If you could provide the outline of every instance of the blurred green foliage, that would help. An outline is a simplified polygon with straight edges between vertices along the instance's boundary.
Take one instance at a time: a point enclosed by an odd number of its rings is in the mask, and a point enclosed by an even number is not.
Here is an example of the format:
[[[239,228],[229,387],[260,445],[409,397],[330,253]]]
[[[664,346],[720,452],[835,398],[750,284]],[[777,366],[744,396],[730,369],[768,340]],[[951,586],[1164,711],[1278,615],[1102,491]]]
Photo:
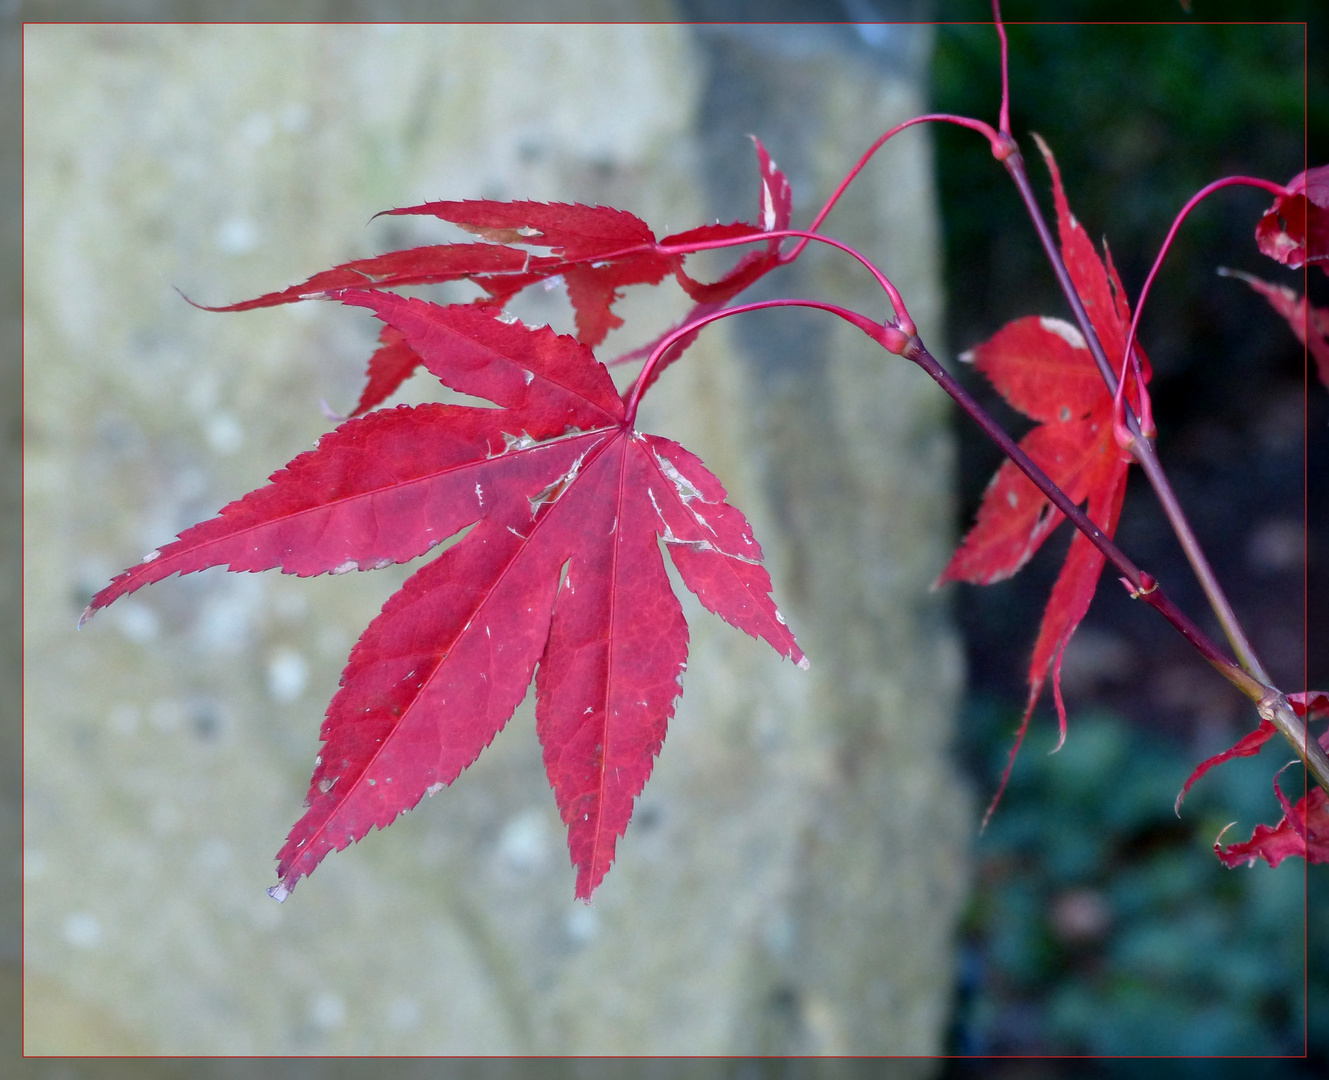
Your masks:
[[[1222,1056],[1300,1054],[1304,1048],[1304,866],[1298,863],[1227,870],[1212,856],[1215,837],[1235,818],[1226,840],[1246,839],[1255,823],[1276,816],[1268,780],[1288,755],[1274,744],[1257,758],[1231,762],[1207,775],[1192,791],[1177,818],[1172,802],[1195,762],[1184,749],[1105,713],[1075,716],[1065,746],[1052,755],[1056,734],[1047,723],[1032,731],[1016,762],[1004,800],[976,845],[977,881],[963,925],[967,973],[952,1049],[957,1053]],[[987,793],[1004,767],[1017,714],[990,704],[972,707],[965,726],[972,744],[986,748]]]

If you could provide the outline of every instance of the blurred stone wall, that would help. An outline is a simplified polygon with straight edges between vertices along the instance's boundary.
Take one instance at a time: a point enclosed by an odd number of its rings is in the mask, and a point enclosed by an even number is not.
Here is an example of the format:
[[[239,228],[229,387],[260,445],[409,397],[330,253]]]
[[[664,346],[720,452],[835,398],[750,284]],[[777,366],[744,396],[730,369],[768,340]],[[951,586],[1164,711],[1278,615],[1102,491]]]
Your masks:
[[[25,1035],[28,1054],[932,1054],[941,1048],[971,817],[968,795],[947,757],[960,674],[959,649],[930,585],[947,553],[952,457],[943,398],[923,376],[827,318],[767,313],[709,330],[646,400],[641,425],[688,444],[720,476],[766,548],[779,599],[813,664],[805,674],[683,598],[693,638],[684,697],[613,869],[590,906],[575,902],[561,826],[540,762],[530,700],[458,783],[326,863],[281,906],[267,898],[275,851],[300,812],[323,712],[350,646],[407,569],[308,579],[211,571],[154,585],[73,630],[87,598],[116,571],[252,487],[315,440],[354,400],[377,325],[366,314],[317,303],[229,316],[198,311],[177,294],[221,304],[280,287],[339,261],[451,236],[437,221],[368,218],[379,209],[442,197],[528,198],[610,204],[638,213],[661,234],[757,211],[752,131],[789,172],[803,223],[870,140],[919,110],[925,29],[856,34],[850,27],[708,30],[662,24],[609,26],[28,25],[25,29]],[[926,135],[911,131],[866,171],[827,225],[880,262],[904,290],[926,339],[940,347],[938,240]],[[886,313],[886,302],[855,263],[813,251],[771,288]],[[623,352],[687,310],[679,293],[626,300],[628,323],[599,353]],[[571,326],[558,291],[514,304],[527,321]],[[432,395],[417,377],[398,400]]]
[[[0,642],[0,1055],[17,1058],[20,1047],[22,924],[21,912],[22,752],[22,641],[20,612],[22,591],[22,426],[21,299],[22,293],[21,160],[21,35],[16,4],[10,12],[0,12],[0,99],[10,104],[0,108],[0,144],[10,149],[0,157],[0,269],[0,438],[0,611],[4,616]]]

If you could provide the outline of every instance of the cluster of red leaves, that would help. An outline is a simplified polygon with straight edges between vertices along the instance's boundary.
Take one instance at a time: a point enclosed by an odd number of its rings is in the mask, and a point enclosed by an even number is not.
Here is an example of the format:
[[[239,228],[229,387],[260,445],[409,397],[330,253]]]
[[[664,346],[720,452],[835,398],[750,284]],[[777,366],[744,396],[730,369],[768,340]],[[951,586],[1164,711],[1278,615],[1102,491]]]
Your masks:
[[[1228,867],[1254,863],[1257,858],[1263,858],[1274,868],[1287,857],[1294,856],[1316,863],[1329,862],[1329,802],[1323,789],[1314,786],[1294,805],[1289,803],[1275,776],[1274,791],[1285,815],[1276,826],[1257,825],[1250,840],[1224,848],[1216,841],[1215,854]],[[1212,768],[1234,758],[1255,755],[1276,732],[1275,724],[1263,719],[1257,729],[1240,739],[1233,747],[1204,761],[1188,778],[1176,802],[1178,812],[1185,795],[1197,780]],[[1287,697],[1295,713],[1309,724],[1317,720],[1329,719],[1329,692],[1307,692]],[[1329,750],[1329,729],[1317,738],[1323,749]]]
[[[965,355],[992,383],[1009,404],[1039,424],[1020,441],[1020,446],[1076,504],[1086,503],[1088,517],[1109,537],[1114,534],[1124,497],[1130,459],[1118,445],[1113,432],[1113,400],[1078,328],[1058,318],[1028,316],[1014,321]],[[1065,517],[1013,463],[1007,460],[989,483],[974,525],[938,579],[985,584],[1006,579],[1023,566]],[[1063,740],[1067,718],[1060,690],[1060,668],[1065,649],[1091,603],[1104,562],[1102,553],[1077,531],[1045,609],[1028,671],[1029,693],[1026,710],[1001,785],[987,813],[995,806],[1050,672]],[[1131,317],[1124,290],[1108,253],[1106,265],[1081,225],[1072,216],[1053,153],[1039,140],[1051,175],[1062,256],[1107,356],[1123,356]],[[1131,403],[1138,411],[1143,387],[1130,385]],[[1148,359],[1140,355],[1144,380],[1150,377]]]
[[[1260,252],[1290,267],[1316,266],[1329,274],[1329,166],[1321,166],[1296,175],[1258,223],[1255,235]],[[1314,786],[1294,805],[1286,798],[1275,776],[1274,791],[1284,814],[1277,826],[1257,825],[1250,840],[1224,848],[1216,841],[1215,854],[1228,867],[1252,863],[1262,857],[1273,867],[1292,855],[1315,863],[1329,862],[1329,797],[1323,789]],[[1329,387],[1329,310],[1309,305],[1307,297],[1284,285],[1275,284],[1243,272],[1220,268],[1219,274],[1244,280],[1281,315],[1314,359],[1320,380]],[[1190,775],[1177,799],[1177,810],[1192,785],[1211,768],[1233,758],[1254,755],[1275,733],[1274,723],[1265,720],[1227,751],[1207,759]],[[1288,696],[1296,714],[1309,722],[1329,716],[1329,693],[1309,692]],[[1318,738],[1320,745],[1329,751],[1329,730]]]
[[[665,736],[686,667],[688,630],[661,559],[662,542],[685,584],[708,609],[806,668],[807,662],[770,597],[771,583],[748,523],[701,461],[676,443],[636,431],[627,403],[591,350],[619,320],[610,310],[622,287],[675,277],[700,305],[720,305],[780,261],[775,237],[714,284],[697,283],[682,270],[688,245],[768,232],[789,222],[789,186],[759,144],[762,224],[709,225],[659,242],[639,218],[611,208],[530,203],[441,202],[390,212],[432,214],[478,233],[485,242],[417,248],[341,265],[286,290],[220,309],[234,311],[320,297],[371,310],[384,325],[356,414],[256,489],[122,573],[94,597],[83,617],[148,583],[214,566],[309,575],[371,569],[408,561],[465,532],[391,597],[354,647],[321,730],[323,742],[302,816],[278,856],[278,900],[326,856],[390,822],[460,775],[505,724],[535,678],[537,731],[576,870],[576,895],[588,899],[605,875]],[[567,282],[581,341],[503,320],[500,306],[523,288],[558,275]],[[431,404],[374,410],[420,365],[453,390],[491,401],[497,409]],[[487,293],[479,304],[442,306],[384,291],[388,286],[471,279]],[[552,249],[549,256],[531,255],[516,244]]]
[[[1256,227],[1256,240],[1261,252],[1290,267],[1317,266],[1322,272],[1329,273],[1329,166],[1323,166],[1298,174],[1287,185],[1287,194],[1278,197]],[[1220,269],[1220,274],[1241,279],[1266,298],[1315,359],[1319,380],[1329,387],[1329,309],[1309,305],[1307,297],[1286,286],[1274,284],[1243,272]]]
[[[390,822],[458,776],[492,740],[535,680],[537,731],[577,872],[576,895],[588,899],[606,873],[663,741],[686,667],[688,629],[664,568],[660,544],[703,606],[805,667],[806,660],[770,597],[771,583],[749,525],[701,461],[675,443],[635,430],[634,410],[591,350],[623,321],[612,309],[626,287],[676,279],[696,305],[677,330],[715,311],[782,261],[779,236],[769,236],[716,282],[699,282],[683,269],[687,254],[721,242],[760,238],[790,225],[790,186],[758,141],[760,223],[711,224],[658,240],[641,219],[613,208],[527,202],[438,201],[385,213],[436,216],[479,236],[479,242],[424,246],[345,263],[289,288],[211,311],[241,311],[319,297],[369,309],[384,323],[363,391],[348,420],[258,488],[123,572],[94,597],[83,617],[150,582],[215,566],[310,575],[372,569],[412,560],[447,540],[456,540],[390,598],[354,647],[327,713],[305,813],[278,854],[279,900],[326,856]],[[1037,423],[1020,446],[1107,536],[1116,532],[1130,460],[1114,434],[1114,404],[1078,328],[1057,318],[1017,319],[966,355],[1011,405]],[[989,484],[977,521],[938,579],[989,584],[1017,573],[1064,517],[1009,461]],[[1077,532],[1044,612],[1029,668],[1027,705],[1001,788],[1049,675],[1065,740],[1060,668],[1066,647],[1092,601],[1105,558]],[[1071,214],[1054,157],[1040,141],[1052,180],[1062,256],[1107,356],[1124,355],[1131,314],[1119,276]],[[1295,178],[1256,231],[1262,250],[1292,267],[1329,258],[1329,166]],[[1329,861],[1329,807],[1318,789],[1292,806],[1274,781],[1284,820],[1217,854],[1229,866],[1263,857],[1273,865],[1290,855]],[[576,317],[577,340],[505,320],[502,306],[533,283],[563,281]],[[1307,344],[1329,383],[1329,316],[1289,290],[1239,274],[1272,302]],[[429,405],[378,409],[421,366],[454,390],[490,401],[498,408]],[[472,304],[439,305],[398,296],[390,288],[465,280],[485,294]],[[1182,791],[1220,762],[1255,753],[1275,730],[1267,722],[1228,751],[1201,764]],[[638,396],[695,339],[696,331],[680,335],[643,377]],[[1139,349],[1139,375],[1127,374],[1127,400],[1143,415],[1150,365]],[[1292,698],[1302,715],[1329,709],[1326,694]],[[649,355],[669,333],[619,360]]]
[[[1109,538],[1115,533],[1131,459],[1118,446],[1113,429],[1113,401],[1077,327],[1059,319],[1031,316],[1016,320],[963,356],[984,374],[1009,404],[1039,424],[1020,441],[1021,447]],[[1028,561],[1064,517],[1012,462],[1006,461],[989,483],[974,525],[938,579],[987,584],[1009,578]],[[1000,798],[1039,697],[1051,673],[1061,741],[1066,736],[1066,713],[1058,682],[1064,651],[1091,603],[1104,562],[1102,554],[1077,531],[1046,606],[1028,670],[1029,696],[1003,777],[986,814],[990,816]],[[1106,246],[1103,261],[1071,212],[1054,158],[1039,139],[1052,179],[1062,257],[1108,357],[1124,356],[1131,311]],[[1256,235],[1263,251],[1295,267],[1312,261],[1323,268],[1329,247],[1329,175],[1328,167],[1297,177],[1261,223]],[[1229,867],[1264,857],[1273,866],[1292,854],[1314,862],[1329,861],[1329,801],[1318,787],[1293,806],[1275,781],[1275,792],[1285,812],[1278,826],[1259,825],[1248,842],[1214,850]],[[1329,384],[1329,312],[1312,308],[1290,290],[1241,274],[1285,316],[1318,360],[1321,377]],[[1187,780],[1177,800],[1178,809],[1187,791],[1207,770],[1232,758],[1254,754],[1276,732],[1273,723],[1265,721],[1232,748],[1203,762]],[[1329,710],[1329,695],[1308,692],[1289,698],[1299,715],[1322,716]],[[1128,383],[1128,395],[1138,414],[1146,389]],[[1150,366],[1139,347],[1142,381],[1150,378]],[[1329,731],[1319,741],[1329,749]]]

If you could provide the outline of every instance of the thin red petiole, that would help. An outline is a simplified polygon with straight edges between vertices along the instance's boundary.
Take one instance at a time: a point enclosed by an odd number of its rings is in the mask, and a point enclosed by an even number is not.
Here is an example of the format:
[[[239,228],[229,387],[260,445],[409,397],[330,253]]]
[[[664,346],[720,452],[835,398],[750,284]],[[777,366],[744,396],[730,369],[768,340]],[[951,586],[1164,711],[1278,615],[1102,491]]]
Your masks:
[[[1126,418],[1126,391],[1128,373],[1133,373],[1138,402],[1137,420],[1141,436],[1152,439],[1156,433],[1152,412],[1151,398],[1145,385],[1138,353],[1132,346],[1123,361],[1114,394],[1113,423],[1114,438],[1120,448],[1130,453],[1136,438]]]
[[[858,313],[833,304],[809,300],[788,298],[760,301],[724,309],[707,315],[677,328],[661,340],[651,352],[636,380],[626,402],[624,422],[629,426],[633,425],[641,397],[649,384],[652,370],[677,340],[715,321],[742,313],[773,308],[797,306],[827,311],[854,325],[878,342],[897,337],[900,349],[911,336],[887,324],[883,326]]]
[[[1133,367],[1140,396],[1139,424],[1142,436],[1152,437],[1155,432],[1148,395],[1143,386],[1138,356],[1134,348],[1139,321],[1150,290],[1166,255],[1183,221],[1198,204],[1214,192],[1230,186],[1249,186],[1268,191],[1276,195],[1287,194],[1284,186],[1258,178],[1239,176],[1231,176],[1212,182],[1190,198],[1177,215],[1164,240],[1138,297],[1127,337],[1121,364],[1119,381],[1114,394],[1114,433],[1118,444],[1128,449],[1134,438],[1125,415],[1124,387],[1128,367]]]
[[[1133,316],[1126,341],[1122,367],[1123,374],[1135,342],[1139,320],[1150,290],[1165,257],[1181,225],[1190,212],[1202,201],[1215,192],[1229,186],[1249,186],[1268,191],[1276,195],[1287,195],[1287,190],[1283,185],[1257,178],[1242,176],[1231,176],[1212,182],[1190,198],[1177,215],[1168,232],[1136,302]]]
[[[850,255],[863,265],[887,294],[893,306],[896,325],[909,334],[915,333],[916,329],[898,290],[877,266],[855,249],[840,240],[815,232],[815,223],[807,230],[790,229],[765,231],[747,236],[679,245],[657,245],[655,250],[667,254],[687,254],[704,250],[711,250],[786,237],[799,237],[803,245],[814,239],[832,246]],[[783,263],[791,260],[782,258]]]
[[[829,213],[843,193],[876,152],[888,141],[903,130],[921,123],[934,122],[952,123],[978,132],[988,139],[994,156],[1003,161],[1015,146],[1008,137],[994,130],[990,125],[977,119],[949,114],[928,114],[911,118],[890,129],[874,142],[845,176],[808,227],[810,232],[814,232]],[[806,244],[805,240],[797,244],[788,254],[780,256],[782,264],[793,261],[801,252]]]
[[[1125,416],[1125,386],[1127,369],[1133,367],[1140,399],[1139,425],[1143,436],[1152,437],[1155,432],[1148,394],[1143,385],[1138,356],[1134,348],[1139,321],[1150,290],[1166,255],[1183,221],[1200,202],[1217,191],[1230,186],[1249,186],[1268,191],[1276,195],[1287,194],[1284,186],[1258,178],[1239,176],[1231,176],[1212,182],[1190,198],[1177,215],[1164,240],[1138,297],[1129,329],[1121,363],[1119,380],[1114,395],[1114,433],[1118,444],[1128,449],[1134,438]]]
[[[994,131],[990,125],[980,120],[948,114],[930,114],[914,117],[897,125],[878,138],[845,176],[808,227],[811,232],[816,230],[849,185],[877,151],[896,134],[917,124],[931,122],[948,122],[979,132],[988,140],[994,157],[1002,162],[1016,150],[1016,145],[1010,135],[1009,102],[1008,43],[998,0],[993,0],[994,21],[1000,40],[1001,68],[1001,99],[999,115],[999,131]],[[804,239],[786,255],[781,257],[781,263],[796,259],[807,243]]]
[[[999,0],[993,0],[993,17],[1000,41],[1001,79],[1001,100],[999,116],[999,129],[1002,134],[1010,136],[1009,104],[1008,45],[1004,24],[1001,16]]]

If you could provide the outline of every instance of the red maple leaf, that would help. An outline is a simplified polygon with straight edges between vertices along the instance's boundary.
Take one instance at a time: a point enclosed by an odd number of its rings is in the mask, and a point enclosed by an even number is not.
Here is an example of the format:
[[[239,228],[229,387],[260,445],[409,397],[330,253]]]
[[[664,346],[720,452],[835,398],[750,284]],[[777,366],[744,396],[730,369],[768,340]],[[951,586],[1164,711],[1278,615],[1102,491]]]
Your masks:
[[[1282,792],[1275,777],[1275,793],[1284,809],[1284,816],[1276,826],[1257,825],[1249,841],[1232,845],[1225,849],[1221,846],[1221,836],[1214,846],[1215,854],[1229,869],[1244,864],[1253,866],[1257,858],[1263,858],[1272,867],[1277,867],[1285,858],[1298,857],[1312,863],[1329,863],[1329,797],[1323,789],[1316,786],[1293,806]]]
[[[792,202],[787,180],[754,137],[761,177],[760,226],[741,222],[708,225],[658,240],[645,222],[630,213],[610,207],[482,200],[440,201],[386,211],[377,216],[428,215],[453,223],[482,238],[484,243],[431,245],[353,261],[316,274],[302,283],[246,301],[205,309],[220,312],[245,311],[319,297],[343,289],[377,289],[470,280],[487,293],[476,306],[499,309],[529,285],[559,279],[566,283],[581,343],[595,347],[623,320],[611,310],[626,286],[656,285],[671,273],[698,304],[687,321],[717,309],[779,263],[779,240],[770,240],[765,250],[746,254],[731,271],[714,283],[697,282],[684,271],[686,253],[668,249],[715,240],[734,239],[788,227]],[[358,416],[383,403],[420,365],[422,360],[387,327],[368,365],[367,385],[350,416]],[[652,382],[695,339],[695,334],[676,343],[653,371]],[[550,249],[550,255],[535,255],[515,245]],[[647,355],[653,344],[622,359]]]
[[[1020,441],[1021,447],[1076,504],[1086,504],[1088,517],[1109,537],[1114,534],[1124,496],[1129,461],[1113,434],[1113,401],[1078,328],[1060,319],[1031,316],[1015,320],[966,355],[1012,406],[1039,424]],[[989,483],[974,525],[938,579],[988,584],[1010,577],[1026,563],[1065,517],[1013,463],[1007,460]],[[1078,530],[1044,611],[1028,673],[1029,691],[1026,709],[994,807],[1051,668],[1061,736],[1064,741],[1066,718],[1058,681],[1064,649],[1089,608],[1105,558]],[[1108,254],[1106,265],[1070,211],[1054,156],[1041,140],[1037,140],[1051,173],[1062,257],[1108,357],[1122,357],[1131,318],[1124,290]],[[1146,382],[1151,370],[1141,352],[1142,371]],[[1134,406],[1139,409],[1138,387],[1131,385]]]
[[[578,896],[588,899],[606,872],[664,738],[686,663],[688,632],[660,553],[662,541],[686,585],[708,609],[806,667],[806,660],[770,597],[771,583],[749,525],[699,459],[672,441],[637,432],[605,367],[574,339],[501,321],[469,305],[444,307],[383,292],[345,290],[335,298],[373,311],[385,324],[384,348],[409,348],[445,386],[494,402],[499,409],[432,404],[381,410],[347,421],[256,489],[127,570],[94,597],[85,616],[149,582],[214,566],[313,575],[407,562],[465,529],[467,534],[406,581],[356,643],[322,727],[323,744],[302,816],[279,851],[279,899],[327,855],[382,827],[461,774],[507,722],[535,674],[537,728],[550,781],[567,830]]]
[[[1278,196],[1257,226],[1256,234],[1257,244],[1263,253],[1292,268],[1298,268],[1307,263],[1318,263],[1325,270],[1325,260],[1329,260],[1329,166],[1321,166],[1301,173],[1288,182],[1286,194]]]
[[[1285,814],[1276,826],[1256,825],[1250,840],[1222,848],[1221,835],[1214,845],[1215,855],[1229,868],[1244,864],[1253,865],[1257,858],[1264,858],[1273,868],[1289,857],[1299,857],[1313,863],[1329,862],[1329,802],[1323,789],[1315,786],[1293,806],[1284,794],[1275,776],[1274,792]],[[1257,728],[1243,737],[1231,748],[1205,760],[1189,776],[1175,802],[1178,811],[1187,792],[1210,769],[1234,758],[1255,755],[1277,730],[1272,721],[1262,719]],[[1329,718],[1329,694],[1320,690],[1288,695],[1288,700],[1295,714],[1309,723]],[[1329,750],[1329,729],[1316,739],[1324,749]]]
[[[1244,736],[1230,748],[1205,760],[1191,773],[1177,797],[1175,806],[1178,812],[1185,796],[1193,785],[1212,768],[1234,758],[1255,755],[1277,731],[1273,721],[1262,719],[1256,729]],[[1288,695],[1288,700],[1295,714],[1299,717],[1305,718],[1308,724],[1317,720],[1329,718],[1329,693],[1321,691]],[[1322,746],[1329,751],[1329,730],[1318,738]]]

